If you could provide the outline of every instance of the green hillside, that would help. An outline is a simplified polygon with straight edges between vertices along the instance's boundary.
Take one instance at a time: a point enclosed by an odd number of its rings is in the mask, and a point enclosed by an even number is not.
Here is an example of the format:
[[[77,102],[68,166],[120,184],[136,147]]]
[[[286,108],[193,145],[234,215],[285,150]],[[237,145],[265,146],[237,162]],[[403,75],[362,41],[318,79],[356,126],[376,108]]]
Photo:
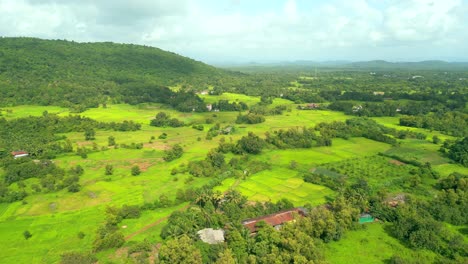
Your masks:
[[[230,74],[225,71],[185,57],[153,47],[125,44],[117,44],[108,42],[100,43],[82,43],[60,40],[44,40],[32,38],[0,38],[0,100],[2,105],[32,104],[69,106],[75,104],[80,104],[86,107],[92,107],[99,103],[104,103],[110,98],[114,101],[124,101],[135,89],[139,97],[153,97],[154,90],[162,90],[161,86],[182,85],[189,83],[193,87],[205,87]],[[140,98],[137,102],[154,100]]]

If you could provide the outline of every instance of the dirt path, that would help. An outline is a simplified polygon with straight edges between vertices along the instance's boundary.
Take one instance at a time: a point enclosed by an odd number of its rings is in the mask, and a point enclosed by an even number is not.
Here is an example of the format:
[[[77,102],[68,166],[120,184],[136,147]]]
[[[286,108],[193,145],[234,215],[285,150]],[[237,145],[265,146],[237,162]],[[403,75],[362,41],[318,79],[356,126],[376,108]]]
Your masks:
[[[154,222],[143,227],[137,231],[133,233],[132,233],[125,237],[125,240],[129,240],[135,236],[142,233],[155,226],[168,219],[169,215],[165,217],[161,218]],[[191,204],[189,204],[185,206],[177,210],[182,211],[183,211],[187,209],[190,205]]]

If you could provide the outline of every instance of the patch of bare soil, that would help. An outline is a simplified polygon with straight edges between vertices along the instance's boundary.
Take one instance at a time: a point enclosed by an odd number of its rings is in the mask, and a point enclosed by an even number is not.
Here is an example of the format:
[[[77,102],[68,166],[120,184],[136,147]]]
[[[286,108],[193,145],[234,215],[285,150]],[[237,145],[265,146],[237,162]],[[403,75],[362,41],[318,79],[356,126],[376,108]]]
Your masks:
[[[400,166],[406,165],[406,163],[396,160],[392,159],[394,160],[390,160],[389,162],[395,165]]]

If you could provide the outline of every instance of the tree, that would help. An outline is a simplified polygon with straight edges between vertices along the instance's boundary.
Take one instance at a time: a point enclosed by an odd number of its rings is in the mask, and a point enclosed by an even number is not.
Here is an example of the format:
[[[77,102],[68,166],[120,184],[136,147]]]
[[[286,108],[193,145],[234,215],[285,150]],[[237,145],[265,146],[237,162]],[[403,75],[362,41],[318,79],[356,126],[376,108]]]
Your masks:
[[[141,172],[140,167],[137,165],[136,165],[132,167],[131,170],[131,174],[134,176],[136,176],[140,174]]]
[[[109,136],[108,139],[108,146],[112,146],[116,145],[115,137],[111,136]]]
[[[465,137],[464,139],[458,140],[453,144],[449,147],[449,152],[448,154],[449,158],[461,164],[466,167],[468,167],[468,137]]]
[[[221,167],[225,165],[225,158],[223,154],[215,151],[210,151],[207,156],[207,158],[210,162],[213,167],[221,168]]]
[[[31,235],[30,231],[27,230],[23,232],[23,235],[26,240],[27,240],[32,237],[32,233]]]
[[[81,187],[81,185],[79,183],[75,182],[72,183],[72,184],[68,186],[68,191],[73,193],[78,192],[80,191]]]
[[[183,148],[178,144],[175,145],[171,148],[173,149],[166,150],[164,151],[164,155],[163,159],[168,162],[180,158],[183,154]]]
[[[95,133],[94,129],[90,128],[92,129],[86,129],[84,133],[85,137],[85,140],[94,140],[95,138]]]
[[[247,137],[245,136],[240,139],[237,144],[237,145],[241,152],[245,152],[251,154],[259,154],[262,150],[265,145],[265,144],[264,140],[260,138],[253,133],[249,132]]]
[[[192,240],[186,235],[183,235],[179,238],[174,239],[168,241],[165,245],[161,246],[159,254],[159,259],[161,264],[183,264],[187,263],[194,264],[202,263],[202,259],[201,255],[200,250],[196,248],[193,244]]]
[[[215,263],[216,264],[235,264],[237,263],[232,253],[231,249],[227,248],[222,252],[220,252],[219,257]]]
[[[105,175],[113,175],[113,165],[109,164],[107,166],[106,164],[105,171]],[[133,174],[133,171],[132,172]]]

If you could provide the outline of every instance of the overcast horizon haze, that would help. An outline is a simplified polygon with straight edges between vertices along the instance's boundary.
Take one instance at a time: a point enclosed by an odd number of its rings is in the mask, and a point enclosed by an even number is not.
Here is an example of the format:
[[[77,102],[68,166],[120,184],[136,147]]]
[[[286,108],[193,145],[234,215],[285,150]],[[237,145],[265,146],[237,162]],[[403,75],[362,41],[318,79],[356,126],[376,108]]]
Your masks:
[[[138,44],[156,47],[211,64],[257,62],[262,63],[292,61],[364,61],[371,60],[404,61],[441,60],[455,62],[468,61],[468,0],[357,0],[353,1],[339,0],[324,1],[286,0],[271,1],[221,0],[196,1],[192,0],[139,0],[127,1],[119,0],[83,1],[59,0],[0,0],[0,37],[35,37],[47,39],[64,39],[82,42],[98,42],[107,41]]]

